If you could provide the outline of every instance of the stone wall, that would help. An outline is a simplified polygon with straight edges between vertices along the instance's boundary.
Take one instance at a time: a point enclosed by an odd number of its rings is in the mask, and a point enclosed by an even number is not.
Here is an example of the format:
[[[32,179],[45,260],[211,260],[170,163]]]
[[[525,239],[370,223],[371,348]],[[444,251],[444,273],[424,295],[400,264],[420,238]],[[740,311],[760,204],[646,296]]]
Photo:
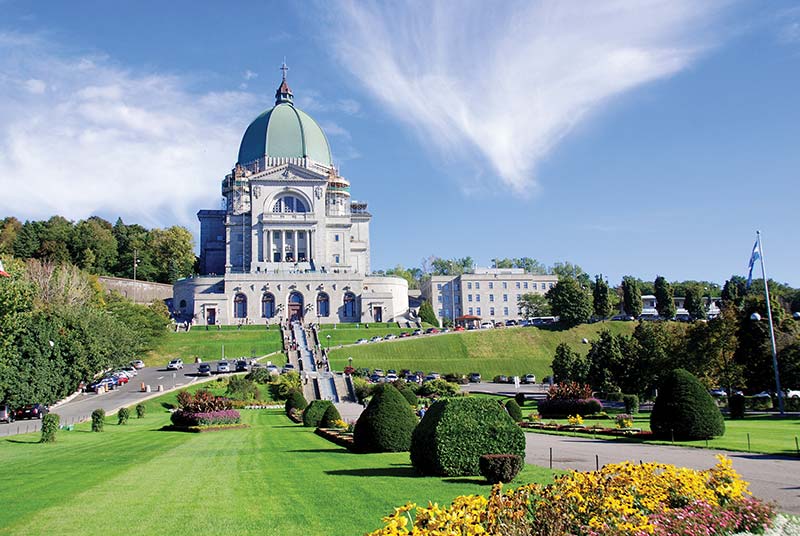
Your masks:
[[[146,304],[156,300],[171,300],[173,296],[173,285],[158,283],[121,278],[104,276],[97,277],[99,282],[107,291],[115,291],[137,303]]]

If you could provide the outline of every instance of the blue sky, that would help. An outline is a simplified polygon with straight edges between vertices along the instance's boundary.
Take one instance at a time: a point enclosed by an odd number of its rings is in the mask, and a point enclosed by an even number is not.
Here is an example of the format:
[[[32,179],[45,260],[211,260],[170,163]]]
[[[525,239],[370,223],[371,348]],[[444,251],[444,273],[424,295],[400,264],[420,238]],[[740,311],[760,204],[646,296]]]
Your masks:
[[[800,6],[795,2],[652,2],[503,2],[438,2],[379,3],[342,1],[313,3],[109,2],[47,3],[0,1],[0,214],[39,219],[58,213],[77,220],[93,214],[151,225],[183,224],[197,233],[196,210],[219,205],[219,181],[235,163],[239,141],[249,121],[271,105],[285,55],[297,104],[324,127],[342,174],[352,182],[354,197],[371,203],[373,269],[418,265],[424,256],[471,256],[484,266],[494,257],[532,256],[547,264],[566,259],[616,282],[624,275],[722,281],[734,273],[744,273],[757,228],[762,232],[769,276],[800,287],[797,204],[800,192]]]

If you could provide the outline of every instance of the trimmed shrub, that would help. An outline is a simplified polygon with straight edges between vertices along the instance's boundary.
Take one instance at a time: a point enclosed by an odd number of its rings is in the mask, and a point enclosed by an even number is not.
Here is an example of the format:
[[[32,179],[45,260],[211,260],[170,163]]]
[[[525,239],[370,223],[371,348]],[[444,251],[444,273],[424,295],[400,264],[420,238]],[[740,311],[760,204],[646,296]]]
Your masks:
[[[130,411],[128,408],[124,407],[119,409],[118,414],[118,425],[125,425],[130,417]]]
[[[396,388],[390,384],[381,384],[374,389],[372,399],[357,421],[354,430],[354,448],[360,452],[392,452],[409,451],[412,433],[418,421],[409,404]]]
[[[40,443],[51,443],[56,441],[56,433],[59,427],[60,419],[59,415],[52,413],[47,413],[42,420]]]
[[[683,369],[676,369],[666,374],[660,385],[650,418],[651,430],[656,438],[684,440],[707,439],[723,435],[725,431],[724,420],[712,397],[695,376]]]
[[[448,382],[442,379],[428,381],[423,383],[417,394],[420,396],[431,396],[442,397],[455,396],[460,393],[460,389],[458,385],[453,383]]]
[[[146,413],[146,407],[145,405],[140,403],[136,405],[135,409],[136,413],[138,419],[144,418]]]
[[[260,392],[255,383],[255,382],[242,376],[231,376],[228,381],[228,384],[226,390],[226,395],[233,399],[245,401],[260,400]]]
[[[577,400],[567,399],[559,399],[543,400],[538,402],[538,410],[542,417],[551,418],[565,417],[571,415],[576,415],[585,416],[601,412],[603,407],[600,401],[594,398],[582,399]]]
[[[316,427],[320,426],[321,421],[327,409],[334,404],[329,400],[314,400],[303,410],[303,425],[307,427]]]
[[[92,432],[102,432],[104,426],[105,412],[102,408],[98,408],[93,411],[91,415],[91,422],[92,420],[91,428]]]
[[[247,375],[243,376],[248,380],[258,383],[264,384],[268,384],[272,380],[272,376],[267,368],[253,368]]]
[[[409,388],[404,388],[399,390],[401,394],[408,402],[412,407],[418,405],[419,401],[417,395]]]
[[[300,411],[303,411],[308,405],[308,403],[303,395],[300,391],[294,390],[289,393],[285,403],[285,411],[288,413],[293,409]]]
[[[505,408],[510,417],[516,422],[520,422],[523,420],[523,416],[522,411],[518,403],[514,399],[510,399],[505,402]]]
[[[366,380],[360,377],[354,377],[353,382],[355,393],[359,401],[362,401],[372,396],[374,385],[370,383]]]
[[[335,406],[332,403],[325,411],[319,426],[322,428],[331,428],[335,427],[335,423],[342,420],[341,416],[339,412]]]
[[[523,457],[525,449],[525,434],[497,402],[487,399],[465,397],[441,400],[430,407],[413,433],[410,456],[413,465],[421,474],[448,476],[478,475],[480,470],[479,463],[480,456],[487,454],[513,454]]]
[[[183,427],[210,426],[219,425],[238,424],[242,421],[239,412],[235,410],[223,410],[208,412],[191,412],[179,410],[172,413],[171,420],[174,426]]]
[[[625,407],[625,412],[632,415],[638,413],[639,407],[639,399],[637,395],[633,394],[626,394],[622,396],[622,401]]]
[[[740,394],[734,394],[729,398],[728,405],[731,419],[743,419],[745,415],[745,404],[746,400],[744,396]]]
[[[525,393],[518,392],[520,393],[516,393],[514,398],[517,404],[521,407],[525,405],[527,399]]]
[[[479,457],[479,466],[480,474],[486,478],[489,483],[494,484],[511,482],[517,475],[522,467],[522,457],[514,454],[486,454]]]
[[[612,402],[620,402],[620,401],[624,402],[625,395],[618,391],[614,391],[608,392],[602,395],[603,399]]]

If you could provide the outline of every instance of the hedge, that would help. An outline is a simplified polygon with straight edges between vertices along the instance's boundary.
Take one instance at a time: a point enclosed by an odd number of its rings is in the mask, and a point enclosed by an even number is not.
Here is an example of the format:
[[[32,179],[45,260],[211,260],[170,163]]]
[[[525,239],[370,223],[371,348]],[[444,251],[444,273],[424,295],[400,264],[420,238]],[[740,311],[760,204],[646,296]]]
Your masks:
[[[42,421],[40,443],[50,443],[56,441],[56,433],[59,427],[60,419],[59,415],[52,413],[44,414]]]
[[[293,409],[300,411],[302,411],[309,405],[305,398],[301,392],[296,390],[291,390],[288,394],[285,404],[285,410],[287,414]]]
[[[578,415],[585,416],[601,412],[603,407],[600,401],[594,398],[588,399],[561,399],[543,400],[538,402],[538,410],[542,417],[551,418],[565,417],[573,415]]]
[[[409,388],[405,388],[399,390],[401,394],[408,402],[412,407],[418,405],[419,401],[417,395]]]
[[[695,376],[683,369],[675,369],[664,377],[659,388],[650,419],[651,430],[656,438],[684,440],[708,439],[725,434],[725,427],[723,417],[713,398]]]
[[[342,420],[341,416],[335,405],[331,404],[325,411],[319,426],[325,428],[333,428],[337,422]]]
[[[425,475],[458,476],[480,474],[479,457],[486,454],[514,454],[524,457],[525,445],[525,436],[522,430],[495,400],[465,397],[441,400],[430,407],[413,433],[410,454],[412,463],[419,472]]]
[[[520,422],[523,420],[523,416],[522,411],[519,405],[515,399],[510,399],[505,402],[505,408],[510,417],[516,422]]]
[[[374,389],[372,400],[356,422],[354,429],[354,449],[359,452],[393,452],[408,451],[411,444],[411,435],[418,422],[414,412],[406,400],[392,384],[381,384]]]
[[[516,476],[522,468],[522,457],[514,454],[488,454],[480,456],[479,463],[480,474],[486,478],[489,483],[494,484],[511,482]]]
[[[241,417],[238,411],[234,410],[225,410],[195,413],[181,410],[177,410],[171,414],[171,420],[174,425],[180,427],[212,426],[221,425],[239,424],[241,421]]]
[[[319,426],[327,409],[333,406],[332,402],[328,400],[313,400],[305,409],[303,412],[303,425],[307,427],[313,427],[315,428]]]
[[[98,408],[93,411],[91,415],[91,422],[92,420],[91,428],[92,432],[102,432],[104,426],[105,412],[102,408]]]
[[[634,394],[624,394],[622,397],[622,401],[625,406],[625,413],[632,415],[638,413],[639,409],[639,400],[638,395]]]

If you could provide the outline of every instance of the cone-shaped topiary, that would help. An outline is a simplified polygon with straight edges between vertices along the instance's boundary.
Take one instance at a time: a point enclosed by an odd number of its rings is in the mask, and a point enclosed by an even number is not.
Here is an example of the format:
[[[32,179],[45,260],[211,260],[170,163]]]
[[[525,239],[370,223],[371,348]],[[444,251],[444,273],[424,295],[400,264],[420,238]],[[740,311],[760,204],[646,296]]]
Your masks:
[[[91,428],[92,432],[102,432],[104,427],[105,413],[104,409],[98,408],[92,412],[91,417]]]
[[[49,413],[43,416],[41,431],[41,437],[40,442],[43,443],[56,442],[56,433],[59,427],[60,419],[59,415],[53,413]]]
[[[342,420],[341,416],[339,412],[335,406],[332,404],[326,409],[319,426],[323,428],[331,428],[335,427],[336,422]]]
[[[405,388],[400,390],[401,395],[406,399],[411,406],[416,406],[418,403],[418,398],[416,394],[409,388]]]
[[[296,390],[289,391],[289,393],[285,403],[285,410],[287,414],[293,409],[300,411],[302,411],[309,405],[305,398],[301,392]]]
[[[519,405],[515,399],[508,399],[505,404],[505,408],[510,417],[516,422],[519,422],[523,420],[523,416],[522,411]]]
[[[328,400],[312,400],[303,412],[303,425],[307,427],[319,427],[325,413],[328,408],[333,406],[332,402]]]
[[[354,448],[360,452],[393,452],[408,451],[411,443],[411,435],[418,421],[409,404],[396,388],[390,384],[382,384],[375,388],[371,402],[358,419],[354,428]]]
[[[663,439],[692,440],[710,438],[723,435],[725,431],[724,420],[712,397],[695,376],[683,369],[675,369],[667,374],[662,380],[650,419],[651,430],[656,437]]]
[[[419,472],[426,475],[458,476],[479,474],[479,458],[485,454],[515,454],[524,458],[525,448],[525,435],[501,405],[493,400],[465,397],[441,400],[431,407],[413,433],[410,455],[412,463]]]

